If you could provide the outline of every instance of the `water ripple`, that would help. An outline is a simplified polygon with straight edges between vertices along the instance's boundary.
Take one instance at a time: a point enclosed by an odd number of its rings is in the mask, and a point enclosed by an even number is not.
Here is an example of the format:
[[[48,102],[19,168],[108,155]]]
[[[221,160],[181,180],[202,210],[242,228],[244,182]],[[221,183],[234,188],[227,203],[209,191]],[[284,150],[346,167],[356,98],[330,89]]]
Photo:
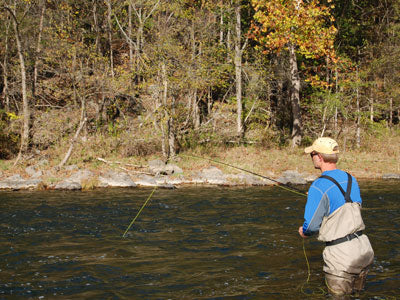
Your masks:
[[[301,222],[305,201],[292,194],[283,192],[274,187],[236,188],[206,188],[202,187],[157,191],[125,238],[121,238],[123,233],[151,191],[146,189],[121,189],[84,192],[5,192],[0,195],[0,298],[19,298],[148,299],[266,299],[299,298],[299,287],[308,277],[300,238],[296,231]],[[398,285],[400,269],[399,248],[400,244],[398,190],[397,184],[386,185],[367,182],[362,187],[365,211],[363,212],[368,234],[372,242],[376,255],[367,283],[366,297],[370,298],[400,294]],[[305,241],[312,272],[311,279],[313,286],[323,287],[321,252],[324,247],[313,238]]]

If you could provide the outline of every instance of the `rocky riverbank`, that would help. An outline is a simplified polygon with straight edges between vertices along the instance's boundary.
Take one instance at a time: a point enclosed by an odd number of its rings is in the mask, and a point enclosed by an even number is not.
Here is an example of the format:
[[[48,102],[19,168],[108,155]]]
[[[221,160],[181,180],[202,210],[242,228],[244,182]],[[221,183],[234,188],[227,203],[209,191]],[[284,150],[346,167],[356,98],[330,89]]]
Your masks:
[[[94,188],[131,187],[156,187],[171,189],[184,185],[208,185],[231,186],[260,186],[273,185],[278,183],[291,184],[306,184],[317,177],[307,174],[302,174],[296,171],[285,171],[280,176],[270,173],[266,175],[273,180],[270,180],[244,172],[227,174],[220,169],[214,166],[210,166],[197,170],[188,172],[174,164],[166,164],[160,160],[153,160],[148,162],[147,166],[141,167],[140,171],[132,171],[120,166],[116,168],[110,165],[106,165],[108,168],[95,169],[81,169],[74,165],[68,166],[62,170],[44,168],[46,161],[42,161],[33,166],[26,167],[23,173],[10,176],[4,174],[0,174],[0,190],[22,190],[26,189],[37,190],[78,190]]]
[[[145,166],[141,166],[139,171],[135,168],[131,169],[99,159],[103,162],[102,167],[90,168],[80,168],[76,165],[70,165],[60,170],[56,168],[49,168],[47,160],[39,161],[35,165],[26,167],[23,171],[12,175],[0,172],[0,190],[86,190],[84,189],[122,187],[126,188],[141,187],[155,187],[171,189],[184,185],[205,185],[228,186],[266,186],[280,183],[285,184],[302,185],[307,184],[316,179],[318,175],[314,174],[301,173],[295,170],[287,170],[279,174],[270,173],[264,174],[269,180],[246,172],[234,173],[224,173],[219,167],[209,166],[195,170],[184,170],[175,164],[166,164],[160,160],[150,160]],[[384,174],[381,179],[400,179],[400,174]]]

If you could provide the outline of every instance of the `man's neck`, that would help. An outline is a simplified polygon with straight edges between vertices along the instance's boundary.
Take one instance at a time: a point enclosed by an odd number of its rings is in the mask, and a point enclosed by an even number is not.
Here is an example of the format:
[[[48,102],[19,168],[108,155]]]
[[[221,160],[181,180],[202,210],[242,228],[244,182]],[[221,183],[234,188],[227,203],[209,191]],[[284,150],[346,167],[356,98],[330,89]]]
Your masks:
[[[320,167],[320,169],[322,173],[326,171],[329,171],[337,169],[336,164],[337,163],[326,163],[324,162]]]

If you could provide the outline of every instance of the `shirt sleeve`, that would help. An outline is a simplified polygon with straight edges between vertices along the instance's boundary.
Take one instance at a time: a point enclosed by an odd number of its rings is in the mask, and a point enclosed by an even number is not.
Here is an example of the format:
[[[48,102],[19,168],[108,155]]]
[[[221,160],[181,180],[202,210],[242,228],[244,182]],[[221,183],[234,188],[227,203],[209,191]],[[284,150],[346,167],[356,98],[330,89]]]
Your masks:
[[[352,185],[351,198],[353,202],[356,202],[362,204],[362,200],[360,192],[360,188],[356,179],[356,178],[353,177],[352,180],[353,184]]]
[[[329,214],[329,200],[328,196],[321,191],[314,183],[310,188],[308,194],[306,206],[304,215],[303,232],[304,234],[309,236],[319,231],[324,215],[325,216]]]

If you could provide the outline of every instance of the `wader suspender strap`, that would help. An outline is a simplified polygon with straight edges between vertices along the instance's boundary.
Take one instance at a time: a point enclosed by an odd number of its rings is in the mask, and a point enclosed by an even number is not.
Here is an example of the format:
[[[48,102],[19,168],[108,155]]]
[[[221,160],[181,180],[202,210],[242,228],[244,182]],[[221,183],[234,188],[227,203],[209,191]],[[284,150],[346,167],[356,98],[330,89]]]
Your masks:
[[[344,197],[346,202],[348,202],[352,203],[354,201],[352,201],[350,196],[352,183],[352,178],[350,174],[346,172],[346,173],[348,177],[348,182],[346,192],[343,189],[339,183],[333,178],[329,176],[325,175],[322,175],[318,178],[324,178],[329,180],[333,182],[340,190]]]

